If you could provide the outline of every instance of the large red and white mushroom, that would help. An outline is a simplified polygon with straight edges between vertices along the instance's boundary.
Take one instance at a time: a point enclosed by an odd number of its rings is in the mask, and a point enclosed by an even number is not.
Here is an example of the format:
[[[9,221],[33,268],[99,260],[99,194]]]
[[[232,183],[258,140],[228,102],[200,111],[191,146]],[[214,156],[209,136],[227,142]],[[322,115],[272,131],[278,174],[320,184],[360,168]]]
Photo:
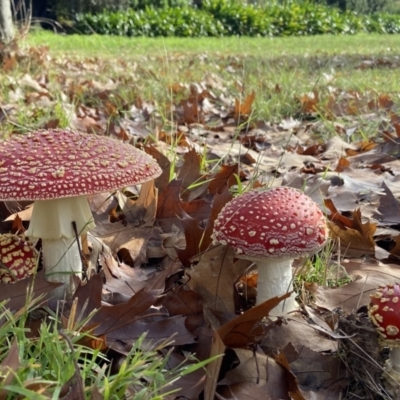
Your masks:
[[[235,198],[225,205],[215,222],[213,236],[214,241],[234,248],[237,257],[251,260],[257,263],[258,271],[257,298],[257,305],[269,299],[293,290],[293,284],[292,263],[295,258],[312,254],[319,250],[327,240],[328,231],[325,218],[318,205],[309,197],[300,191],[289,187],[280,187],[267,190],[253,190],[245,193]],[[294,292],[283,304],[276,307],[270,314],[286,313],[297,309]]]
[[[107,137],[73,132],[68,130],[55,129],[46,131],[42,130],[25,135],[14,135],[8,140],[0,141],[0,200],[33,200],[34,204],[29,228],[25,234],[29,237],[42,239],[43,263],[48,281],[69,283],[71,274],[80,274],[82,268],[80,254],[73,223],[80,236],[94,226],[92,214],[86,196],[93,194],[116,190],[125,186],[143,183],[155,178],[161,174],[161,169],[152,157],[130,145]],[[59,289],[58,298],[63,294],[64,289]]]
[[[37,267],[38,254],[32,243],[26,239],[11,233],[8,233],[0,235],[0,282],[8,284],[11,283],[15,283],[20,280],[22,280],[34,274]]]
[[[371,321],[375,325],[380,336],[382,347],[390,347],[390,356],[385,366],[385,370],[399,386],[400,382],[400,285],[396,283],[393,285],[380,286],[375,293],[370,296],[370,303],[368,313]]]

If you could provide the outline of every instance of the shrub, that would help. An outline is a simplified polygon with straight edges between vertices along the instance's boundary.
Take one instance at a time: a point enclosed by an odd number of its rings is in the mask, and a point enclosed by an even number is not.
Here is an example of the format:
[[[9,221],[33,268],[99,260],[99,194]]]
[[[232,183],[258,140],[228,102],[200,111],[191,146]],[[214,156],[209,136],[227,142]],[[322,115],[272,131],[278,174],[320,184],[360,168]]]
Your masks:
[[[96,13],[120,11],[126,10],[130,8],[137,10],[143,10],[148,7],[155,8],[163,8],[174,7],[178,8],[185,7],[190,7],[199,3],[199,0],[93,0],[89,1],[85,0],[45,0],[47,3],[46,8],[52,11],[51,15],[55,15],[66,19],[70,19],[77,13]],[[33,0],[33,5],[37,7],[43,7],[43,0]],[[25,0],[29,4],[29,0]]]
[[[62,17],[68,19],[73,18],[75,13],[94,13],[103,12],[104,10],[113,11],[126,9],[130,7],[130,0],[98,0],[94,1],[80,0],[47,0],[48,4],[48,8],[58,17]]]
[[[117,12],[109,13],[105,12],[98,14],[78,14],[76,20],[76,28],[83,33],[94,33],[127,36],[176,36],[189,37],[212,36],[221,36],[226,33],[225,29],[221,22],[212,18],[210,15],[203,11],[187,7],[183,8],[169,8],[161,9],[149,8],[137,11],[133,10],[129,10],[126,12]]]
[[[192,7],[175,7],[159,8],[149,7],[136,11],[131,9],[124,12],[105,12],[97,14],[79,14],[76,18],[76,28],[83,33],[94,33],[133,36],[178,36],[189,37],[235,35],[258,36],[277,36],[300,35],[329,34],[353,34],[359,32],[398,33],[400,29],[400,19],[394,15],[386,14],[360,15],[351,11],[343,12],[336,8],[308,1],[297,2],[292,0],[287,0],[283,2],[276,0],[264,5],[257,5],[247,4],[239,1],[217,0],[203,0],[200,8]]]
[[[224,0],[204,0],[202,8],[210,13],[217,19],[222,21],[226,29],[232,34],[263,35],[281,36],[294,35],[303,35],[324,34],[329,33],[333,34],[354,33],[363,29],[361,20],[353,12],[342,13],[337,9],[329,7],[309,1],[298,1],[288,0],[284,2],[280,1],[272,1],[265,3],[259,1],[259,5],[248,5],[241,3]]]
[[[370,32],[382,33],[393,34],[400,33],[400,20],[399,15],[391,14],[375,14],[368,19],[368,23],[370,24],[369,29]]]
[[[193,5],[192,0],[129,0],[130,7],[136,10],[142,10],[148,8],[172,8],[189,7]]]
[[[343,11],[353,11],[362,14],[369,14],[378,12],[383,11],[392,0],[326,0],[326,4],[331,5],[338,7]],[[318,0],[319,3],[325,3],[325,0]]]
[[[202,4],[201,9],[212,15],[214,19],[220,21],[223,25],[228,33],[232,35],[246,35],[250,36],[259,35],[263,35],[263,36],[272,34],[271,29],[270,31],[271,22],[268,16],[264,9],[250,5],[244,5],[240,2],[221,0],[205,0]]]

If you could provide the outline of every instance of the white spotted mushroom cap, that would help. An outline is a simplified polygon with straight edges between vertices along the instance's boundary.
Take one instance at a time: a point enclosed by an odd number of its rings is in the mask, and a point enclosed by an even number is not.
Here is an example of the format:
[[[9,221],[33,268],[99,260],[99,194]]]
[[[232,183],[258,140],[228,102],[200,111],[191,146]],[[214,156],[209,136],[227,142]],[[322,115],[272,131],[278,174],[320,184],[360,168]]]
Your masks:
[[[68,130],[56,129],[38,131],[25,135],[13,135],[10,139],[0,141],[0,200],[45,200],[99,193],[116,190],[125,186],[142,183],[158,177],[161,173],[161,169],[153,158],[144,152],[122,142],[107,137],[73,132]]]
[[[400,347],[400,286],[397,282],[396,284],[379,287],[375,293],[370,296],[370,303],[368,313],[371,321],[377,328],[377,330],[383,342],[390,347]]]
[[[37,253],[31,242],[16,235],[12,234],[4,234],[0,236],[0,282],[5,283],[14,283],[30,276],[36,271],[37,257]]]
[[[228,244],[233,247],[237,255],[251,259],[280,258],[295,258],[305,255],[314,253],[320,249],[327,239],[328,232],[325,218],[318,205],[309,197],[300,191],[289,187],[279,187],[264,191],[254,190],[245,193],[235,198],[225,205],[215,222],[213,237],[214,241],[225,245]]]

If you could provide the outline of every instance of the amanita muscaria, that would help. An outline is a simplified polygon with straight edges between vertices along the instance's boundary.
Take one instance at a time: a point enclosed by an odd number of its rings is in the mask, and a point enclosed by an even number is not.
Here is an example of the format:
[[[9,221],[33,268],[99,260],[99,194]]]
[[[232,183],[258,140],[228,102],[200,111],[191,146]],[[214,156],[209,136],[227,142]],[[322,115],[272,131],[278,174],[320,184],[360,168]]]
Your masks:
[[[52,130],[41,130],[25,135],[13,135],[10,139],[0,141],[0,200],[33,200],[34,204],[29,228],[26,233],[28,237],[41,239],[43,259],[47,280],[54,282],[70,283],[70,274],[81,274],[81,260],[75,232],[73,228],[73,221],[80,236],[94,226],[92,214],[86,196],[93,194],[117,190],[126,186],[143,183],[161,175],[161,169],[152,157],[130,145],[110,138],[93,134],[84,134],[60,129]],[[55,296],[60,297],[64,296],[65,287]]]
[[[400,385],[400,284],[397,283],[379,287],[375,293],[370,296],[370,301],[368,313],[371,321],[377,328],[382,346],[390,348],[390,356],[386,366],[386,370],[395,381]]]
[[[293,290],[293,284],[292,263],[294,259],[315,253],[325,244],[328,234],[325,218],[318,205],[309,197],[300,191],[289,187],[279,187],[267,190],[252,190],[238,196],[225,205],[215,222],[213,236],[214,241],[226,245],[232,246],[238,257],[256,262],[258,270],[257,299],[257,305],[269,299]],[[271,315],[290,312],[297,309],[294,292],[286,301],[272,310]]]
[[[0,282],[8,284],[11,283],[16,283],[17,281],[25,279],[33,275],[36,270],[38,258],[38,255],[36,250],[32,243],[27,240],[27,239],[11,233],[0,234]]]

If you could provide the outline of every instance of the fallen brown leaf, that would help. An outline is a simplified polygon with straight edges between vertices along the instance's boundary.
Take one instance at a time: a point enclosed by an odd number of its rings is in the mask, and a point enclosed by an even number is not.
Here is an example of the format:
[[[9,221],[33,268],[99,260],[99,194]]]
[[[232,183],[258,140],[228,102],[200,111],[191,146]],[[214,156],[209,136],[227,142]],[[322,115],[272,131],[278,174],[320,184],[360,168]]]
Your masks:
[[[348,256],[358,256],[368,254],[375,254],[375,242],[373,236],[376,230],[376,225],[369,222],[363,223],[361,219],[361,211],[358,209],[353,212],[352,219],[345,217],[339,213],[330,198],[325,200],[325,205],[330,211],[328,224],[331,236],[341,248],[344,254]]]
[[[286,380],[284,369],[272,358],[264,354],[257,353],[247,349],[234,349],[240,363],[236,368],[228,372],[220,383],[220,385],[228,385],[225,389],[219,391],[221,395],[230,399],[277,399],[290,400],[288,383]],[[260,395],[262,397],[254,397]]]
[[[287,293],[279,297],[275,297],[252,308],[246,311],[241,315],[237,316],[220,327],[217,331],[221,339],[227,347],[246,347],[256,342],[264,336],[264,327],[261,322],[265,317],[269,315],[270,310],[277,306],[282,301],[289,297],[291,293]],[[273,324],[267,328],[271,329]]]
[[[234,262],[234,252],[231,247],[218,245],[211,248],[199,256],[198,263],[186,272],[190,279],[188,283],[190,288],[201,296],[204,308],[210,308],[215,310],[235,312],[234,298],[235,282],[243,273],[246,267],[242,263]]]
[[[17,370],[20,368],[21,364],[19,357],[18,343],[15,337],[8,350],[7,354],[2,361],[0,365],[1,377],[1,382],[2,386],[10,385],[14,379],[15,375],[17,374]],[[0,400],[6,400],[10,393],[5,389],[0,389]]]
[[[31,289],[32,293],[33,299],[37,298],[50,292],[61,284],[46,281],[44,277],[44,271],[40,271],[39,273],[23,280],[18,281],[13,284],[8,284],[0,283],[0,301],[8,300],[7,307],[11,310],[18,310],[26,305],[27,294]]]
[[[368,260],[355,260],[351,261],[347,260],[347,262],[343,264],[353,281],[347,284],[334,289],[332,288],[324,288],[320,287],[317,292],[317,306],[323,307],[332,310],[337,307],[341,307],[345,313],[350,313],[362,306],[369,304],[370,298],[370,294],[374,292],[378,286],[399,281],[400,277],[400,266],[393,264],[384,264],[376,261]]]

